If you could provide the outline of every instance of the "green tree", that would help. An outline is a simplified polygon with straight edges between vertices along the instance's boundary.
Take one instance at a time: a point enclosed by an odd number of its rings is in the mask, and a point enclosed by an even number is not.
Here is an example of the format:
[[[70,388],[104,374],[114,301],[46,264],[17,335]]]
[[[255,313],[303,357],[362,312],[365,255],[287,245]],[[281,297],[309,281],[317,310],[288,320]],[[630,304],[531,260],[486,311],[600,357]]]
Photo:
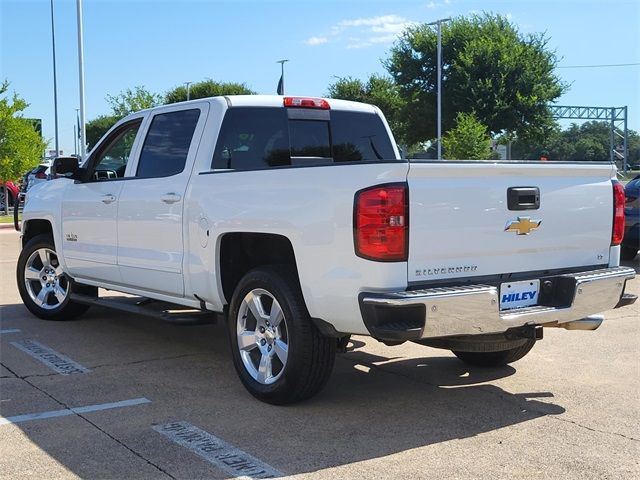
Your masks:
[[[16,180],[28,170],[38,165],[47,145],[35,130],[31,120],[23,118],[22,112],[28,107],[28,103],[14,93],[12,97],[8,95],[9,82],[5,80],[0,85],[0,184],[4,185],[5,182]]]
[[[538,159],[542,152],[546,152],[550,160],[577,161],[608,161],[610,157],[610,123],[601,121],[590,121],[579,125],[574,123],[563,131],[557,125],[541,142],[534,142],[523,140],[516,141],[512,149],[515,158]],[[630,129],[628,136],[629,166],[640,162],[640,134]],[[614,138],[616,142],[616,147],[621,151],[623,147],[622,140],[616,134]]]
[[[520,138],[542,138],[554,124],[547,105],[559,97],[567,88],[553,72],[558,60],[554,52],[548,49],[548,38],[543,34],[524,35],[506,18],[499,15],[485,14],[456,18],[442,26],[443,64],[443,127],[445,131],[452,127],[458,112],[474,112],[478,119],[495,135],[505,132],[515,133]],[[435,27],[423,24],[408,29],[392,49],[390,57],[383,63],[399,88],[406,105],[403,116],[409,143],[421,142],[436,137],[437,53]]]
[[[111,106],[113,115],[121,118],[131,113],[156,106],[162,104],[162,96],[149,91],[143,86],[136,86],[132,89],[127,89],[114,96],[108,94],[106,100]]]
[[[142,86],[135,86],[133,89],[129,88],[116,95],[107,95],[106,100],[110,105],[112,112],[110,115],[102,115],[88,122],[85,127],[86,131],[86,139],[89,150],[93,148],[105,133],[122,118],[134,112],[156,106],[162,104],[162,96],[151,92]]]
[[[93,148],[101,138],[121,117],[117,115],[102,115],[86,123],[86,137],[88,148],[89,150]]]
[[[474,113],[466,113],[460,112],[456,118],[456,124],[455,128],[449,130],[443,137],[444,157],[451,160],[484,160],[491,159],[493,154],[491,148],[491,139],[487,131],[487,127],[478,120]]]
[[[250,89],[244,83],[224,82],[218,82],[211,79],[207,79],[203,81],[192,83],[189,89],[189,96],[190,100],[215,96],[236,95],[250,95],[257,93]],[[180,102],[187,100],[187,88],[184,86],[179,86],[169,91],[165,94],[164,103],[168,104]]]
[[[404,143],[405,134],[402,121],[402,114],[404,105],[404,101],[400,94],[398,87],[394,84],[393,79],[375,74],[370,76],[366,82],[350,77],[343,77],[339,78],[332,84],[328,88],[327,96],[331,98],[343,99],[376,105],[384,114],[396,139],[400,143]]]

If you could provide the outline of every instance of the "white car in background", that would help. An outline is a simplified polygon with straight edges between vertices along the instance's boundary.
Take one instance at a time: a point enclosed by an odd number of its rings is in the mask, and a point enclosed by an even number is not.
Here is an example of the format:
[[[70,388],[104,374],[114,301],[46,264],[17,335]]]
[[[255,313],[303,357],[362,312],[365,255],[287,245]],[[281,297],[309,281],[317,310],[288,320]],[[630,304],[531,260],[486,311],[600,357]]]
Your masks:
[[[36,184],[46,181],[50,179],[51,167],[52,162],[48,161],[39,165],[39,166],[30,171],[27,177],[26,189],[27,191]]]
[[[54,159],[53,157],[49,158],[46,158],[36,167],[24,175],[20,193],[24,194],[35,185],[47,181],[51,179],[51,169]]]
[[[36,184],[46,181],[50,179],[51,170],[51,166],[53,162],[53,159],[45,159],[36,167],[29,171],[23,176],[23,180],[21,186],[20,192],[22,196]]]

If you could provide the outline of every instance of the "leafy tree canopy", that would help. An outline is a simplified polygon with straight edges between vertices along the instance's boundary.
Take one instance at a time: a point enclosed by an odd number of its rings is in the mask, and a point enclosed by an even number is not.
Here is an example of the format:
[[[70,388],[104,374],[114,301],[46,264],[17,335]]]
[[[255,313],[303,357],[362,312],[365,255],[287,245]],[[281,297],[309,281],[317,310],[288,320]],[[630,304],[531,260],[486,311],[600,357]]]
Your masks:
[[[162,103],[162,96],[151,92],[142,86],[137,86],[132,89],[127,89],[114,96],[107,95],[106,100],[111,106],[113,115],[121,118],[131,113],[156,106]]]
[[[31,121],[22,117],[22,112],[27,108],[28,103],[14,93],[11,97],[7,93],[10,84],[6,80],[0,84],[0,183],[17,179],[26,171],[38,165],[47,145],[35,130]]]
[[[118,115],[102,115],[86,123],[86,137],[88,148],[89,150],[93,148],[104,134],[122,117]]]
[[[449,130],[443,137],[444,157],[451,160],[484,160],[491,159],[493,154],[491,147],[491,139],[487,131],[487,127],[478,120],[474,113],[466,113],[460,112],[456,118],[456,124],[455,128]]]
[[[111,115],[102,115],[88,122],[85,127],[86,131],[86,139],[89,150],[93,148],[103,135],[122,118],[134,112],[156,106],[162,104],[162,96],[158,94],[151,92],[143,86],[135,86],[133,89],[129,88],[116,95],[107,95],[106,99],[112,110]]]
[[[235,95],[251,95],[257,93],[250,89],[244,83],[224,82],[218,82],[211,79],[207,79],[201,82],[196,82],[191,84],[189,90],[189,97],[191,100],[216,96]],[[187,100],[187,90],[186,86],[179,86],[169,91],[165,94],[164,103],[175,103]]]
[[[566,130],[562,130],[557,126],[542,142],[532,142],[525,139],[516,141],[512,149],[516,158],[533,159],[538,159],[542,153],[546,154],[550,160],[577,161],[610,161],[610,123],[601,121],[589,121],[580,125],[573,123]],[[628,134],[629,165],[634,165],[640,163],[640,135],[631,129]],[[622,152],[622,139],[615,135],[616,147]]]
[[[559,97],[567,88],[553,72],[558,58],[547,46],[548,40],[544,34],[523,35],[507,18],[499,15],[484,14],[456,18],[442,26],[443,63],[443,131],[453,128],[457,112],[474,112],[480,122],[486,125],[491,133],[514,132],[521,138],[540,138],[554,125],[547,105]],[[394,46],[384,65],[392,76],[405,102],[404,116],[409,143],[420,142],[436,137],[437,51],[436,27],[423,24],[408,29]]]
[[[106,132],[123,117],[131,113],[163,104],[175,103],[186,100],[188,90],[183,86],[177,87],[163,95],[151,92],[142,86],[137,86],[132,89],[127,89],[114,96],[108,94],[106,98],[112,109],[112,115],[102,115],[86,123],[86,132],[88,148],[92,149]],[[202,98],[223,95],[255,94],[255,92],[249,89],[245,84],[218,82],[209,79],[201,82],[193,83],[190,87],[190,99]]]

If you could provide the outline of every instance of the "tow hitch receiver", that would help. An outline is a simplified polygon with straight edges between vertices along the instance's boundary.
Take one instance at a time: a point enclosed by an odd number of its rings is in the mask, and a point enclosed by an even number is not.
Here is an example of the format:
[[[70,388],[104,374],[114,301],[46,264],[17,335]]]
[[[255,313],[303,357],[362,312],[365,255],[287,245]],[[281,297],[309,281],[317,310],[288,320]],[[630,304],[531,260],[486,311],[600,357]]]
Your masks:
[[[540,325],[526,325],[521,327],[510,330],[506,333],[507,338],[512,339],[522,339],[543,340],[543,327]]]

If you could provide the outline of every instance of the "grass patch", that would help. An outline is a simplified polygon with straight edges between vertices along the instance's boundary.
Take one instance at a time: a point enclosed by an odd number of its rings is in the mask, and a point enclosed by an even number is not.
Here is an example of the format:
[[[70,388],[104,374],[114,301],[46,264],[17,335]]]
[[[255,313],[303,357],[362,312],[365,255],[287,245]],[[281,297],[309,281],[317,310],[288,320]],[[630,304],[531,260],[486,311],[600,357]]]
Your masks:
[[[6,216],[3,212],[1,213],[0,214],[0,224],[13,224],[14,220],[13,212],[11,212],[7,215]],[[22,218],[22,214],[19,214],[18,218],[19,218],[20,222]]]

